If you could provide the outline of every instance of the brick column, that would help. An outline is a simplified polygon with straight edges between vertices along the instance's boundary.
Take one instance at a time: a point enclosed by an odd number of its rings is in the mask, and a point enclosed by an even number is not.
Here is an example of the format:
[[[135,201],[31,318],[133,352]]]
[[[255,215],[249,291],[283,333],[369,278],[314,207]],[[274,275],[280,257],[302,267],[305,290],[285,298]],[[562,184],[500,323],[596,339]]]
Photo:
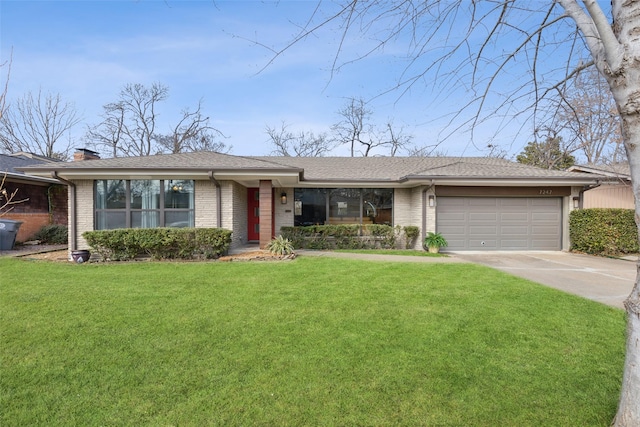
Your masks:
[[[259,186],[259,205],[260,227],[260,248],[264,249],[272,239],[273,217],[273,197],[272,182],[269,180],[261,180]]]

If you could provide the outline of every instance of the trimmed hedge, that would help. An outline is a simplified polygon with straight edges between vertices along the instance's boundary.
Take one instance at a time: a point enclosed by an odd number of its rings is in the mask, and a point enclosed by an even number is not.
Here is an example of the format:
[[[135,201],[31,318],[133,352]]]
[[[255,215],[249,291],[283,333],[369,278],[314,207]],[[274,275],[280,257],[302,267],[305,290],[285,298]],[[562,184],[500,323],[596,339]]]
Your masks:
[[[593,254],[606,255],[614,255],[639,252],[638,237],[638,231],[635,221],[635,212],[631,209],[593,209],[574,210],[570,214],[570,229],[571,249],[577,251]]]
[[[91,231],[85,232],[83,236],[94,251],[105,260],[130,260],[142,255],[147,255],[154,259],[208,259],[217,258],[228,251],[231,241],[231,231],[223,229],[211,228],[151,228],[147,229],[122,229]]]
[[[286,227],[281,227],[281,235],[289,240],[296,249],[374,249],[379,248],[388,249],[393,248],[404,239],[406,249],[412,246],[419,233],[419,228],[411,226],[406,227],[375,224],[360,225],[356,224],[342,224],[340,225],[321,225]]]

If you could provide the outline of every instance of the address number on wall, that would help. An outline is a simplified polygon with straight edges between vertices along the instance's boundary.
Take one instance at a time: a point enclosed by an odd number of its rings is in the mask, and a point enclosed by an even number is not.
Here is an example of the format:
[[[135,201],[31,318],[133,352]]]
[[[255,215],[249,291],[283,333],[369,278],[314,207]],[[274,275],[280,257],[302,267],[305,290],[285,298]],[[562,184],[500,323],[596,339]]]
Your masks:
[[[540,189],[539,191],[539,195],[551,195],[553,194],[553,190],[549,189]]]

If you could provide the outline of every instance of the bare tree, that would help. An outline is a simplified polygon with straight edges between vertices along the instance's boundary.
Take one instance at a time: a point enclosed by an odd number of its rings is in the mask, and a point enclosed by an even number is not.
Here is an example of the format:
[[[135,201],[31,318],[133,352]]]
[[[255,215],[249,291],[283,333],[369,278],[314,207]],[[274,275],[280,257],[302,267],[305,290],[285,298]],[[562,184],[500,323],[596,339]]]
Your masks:
[[[394,128],[392,121],[388,121],[386,125],[386,129],[387,129],[385,141],[382,145],[388,146],[390,150],[389,154],[393,157],[399,154],[400,150],[409,150],[413,137],[412,135],[406,134],[403,127],[398,128]]]
[[[272,56],[274,61],[294,44],[303,42],[320,28],[333,25],[338,33],[338,46],[333,61],[333,72],[361,57],[342,59],[342,48],[348,38],[369,35],[378,42],[368,53],[374,53],[392,42],[407,41],[406,68],[391,86],[402,94],[429,81],[438,85],[440,96],[447,96],[451,90],[463,85],[471,96],[452,114],[450,133],[467,125],[472,132],[478,125],[492,118],[514,116],[528,111],[536,121],[541,106],[552,94],[562,92],[563,85],[583,70],[593,65],[607,82],[616,104],[622,126],[623,140],[631,171],[632,185],[636,202],[636,219],[640,217],[640,92],[640,1],[611,0],[611,19],[597,0],[568,0],[528,1],[499,0],[480,2],[461,0],[405,1],[399,2],[346,0],[340,3],[339,9],[324,15],[320,6],[316,7],[312,16],[299,26],[297,34]],[[618,409],[613,426],[640,426],[640,291],[640,273],[625,304],[628,317],[626,357]],[[504,79],[509,79],[507,89],[497,87]],[[592,60],[585,63],[582,59],[589,54]]]
[[[0,121],[0,149],[6,153],[27,152],[64,160],[69,158],[70,142],[63,142],[63,138],[81,120],[72,103],[63,101],[59,94],[54,95],[50,93],[44,94],[40,88],[37,94],[28,93],[14,102],[7,105]]]
[[[288,130],[288,125],[283,121],[279,129],[267,126],[266,131],[274,148],[271,153],[273,155],[296,157],[321,157],[326,155],[335,147],[335,143],[329,138],[326,133],[322,133],[316,136],[313,132],[301,132],[295,133]]]
[[[158,114],[159,104],[168,98],[169,88],[161,83],[153,83],[150,87],[140,84],[128,84],[121,90],[118,101],[103,106],[102,122],[88,128],[85,137],[97,146],[107,147],[113,157],[146,156],[159,153],[177,153],[191,151],[213,151],[226,152],[231,149],[223,142],[215,139],[224,136],[221,132],[209,124],[210,119],[202,114],[202,101],[199,101],[196,110],[183,109],[179,122],[167,133],[163,133],[158,130],[159,123]]]
[[[351,157],[355,157],[355,152],[357,147],[362,144],[367,133],[366,123],[370,118],[372,114],[371,110],[367,108],[363,98],[350,98],[348,103],[337,112],[341,118],[340,122],[332,126],[332,130],[340,144],[344,144],[350,146],[350,153]]]
[[[447,153],[441,149],[439,144],[435,144],[431,145],[427,144],[422,146],[416,146],[412,147],[407,150],[407,155],[411,157],[446,157]]]
[[[556,114],[554,127],[558,132],[566,137],[568,145],[574,147],[577,153],[582,154],[588,164],[611,163],[617,163],[626,160],[626,156],[621,151],[623,147],[620,118],[613,98],[606,81],[599,73],[594,66],[578,73],[562,92]]]
[[[225,143],[216,139],[224,136],[220,131],[209,125],[209,117],[202,116],[202,101],[199,101],[196,110],[191,112],[187,109],[182,110],[182,117],[178,123],[173,127],[171,133],[163,135],[156,135],[156,139],[161,152],[176,153],[202,151],[207,151],[228,152],[232,147],[227,147]]]
[[[379,148],[389,149],[389,155],[394,156],[402,149],[408,150],[413,137],[405,133],[403,128],[395,129],[390,119],[383,128],[379,128],[372,123],[373,110],[369,109],[362,98],[349,98],[348,103],[337,112],[341,120],[331,128],[339,144],[349,146],[351,158],[358,152],[366,157],[372,154],[374,149]]]
[[[10,77],[12,61],[12,51],[11,49],[10,59],[0,64],[0,69],[5,68],[5,66],[7,71],[6,73],[6,77],[2,86],[2,90],[0,93],[0,121],[4,115],[6,108],[6,97],[8,92],[8,88]]]
[[[111,153],[112,157],[118,157],[118,152],[122,141],[125,128],[125,118],[127,113],[123,103],[118,102],[104,105],[102,115],[103,121],[97,125],[92,126],[87,129],[86,137],[93,145],[107,148]]]
[[[118,102],[106,104],[103,108],[103,122],[91,128],[88,133],[89,138],[95,138],[98,144],[110,144],[110,148],[115,157],[122,156],[146,156],[154,154],[154,139],[157,123],[157,104],[168,98],[168,87],[158,83],[154,83],[149,87],[139,84],[128,84],[121,90]]]

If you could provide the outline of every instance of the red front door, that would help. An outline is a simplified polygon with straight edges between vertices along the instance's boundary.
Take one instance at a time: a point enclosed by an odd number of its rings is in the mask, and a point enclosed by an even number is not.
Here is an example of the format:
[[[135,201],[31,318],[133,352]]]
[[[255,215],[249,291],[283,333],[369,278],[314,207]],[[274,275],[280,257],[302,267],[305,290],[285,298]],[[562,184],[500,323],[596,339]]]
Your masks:
[[[260,218],[259,213],[260,209],[259,200],[259,188],[248,188],[248,241],[259,241],[260,237]]]

